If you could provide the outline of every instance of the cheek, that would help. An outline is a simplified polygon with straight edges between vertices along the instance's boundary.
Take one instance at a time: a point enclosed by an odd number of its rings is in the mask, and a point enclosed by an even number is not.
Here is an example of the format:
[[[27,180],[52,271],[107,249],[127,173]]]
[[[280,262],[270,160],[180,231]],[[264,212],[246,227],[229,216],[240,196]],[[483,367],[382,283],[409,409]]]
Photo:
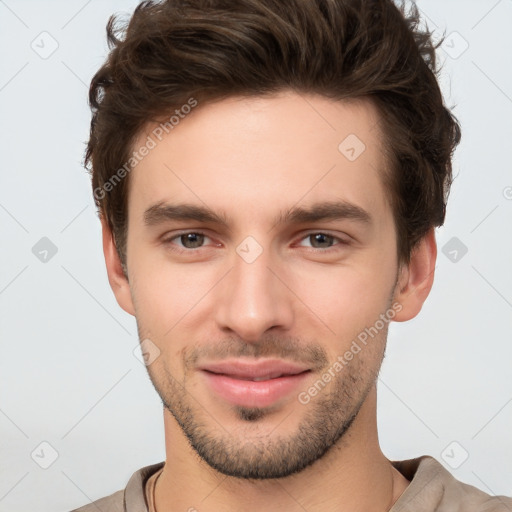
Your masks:
[[[194,308],[205,293],[190,285],[190,281],[184,273],[168,267],[156,268],[149,266],[144,266],[142,259],[139,265],[133,267],[135,277],[132,281],[131,287],[136,316],[139,335],[141,340],[148,338],[159,349],[159,357],[147,368],[154,382],[163,382],[167,380],[166,371],[170,373],[181,382],[183,351],[189,341],[194,335],[187,326],[187,320],[193,316]]]
[[[140,249],[133,251],[130,270],[133,277],[131,281],[131,291],[138,321],[147,331],[151,331],[151,335],[162,339],[173,335],[174,330],[186,325],[186,320],[193,312],[215,281],[212,268],[204,265],[175,265],[160,257],[156,259],[154,253]]]
[[[387,307],[393,284],[393,268],[386,269],[382,262],[378,262],[371,264],[364,263],[334,267],[328,267],[316,266],[308,271],[304,271],[301,279],[294,278],[295,284],[293,289],[297,291],[297,295],[304,300],[305,304],[334,325],[359,324],[377,317]]]
[[[137,318],[153,336],[161,337],[178,322],[179,318],[185,314],[186,310],[186,303],[184,295],[186,295],[186,290],[184,283],[180,283],[179,279],[171,285],[164,277],[165,273],[160,271],[157,276],[154,272],[139,272],[134,280],[132,284],[132,293],[135,305]]]

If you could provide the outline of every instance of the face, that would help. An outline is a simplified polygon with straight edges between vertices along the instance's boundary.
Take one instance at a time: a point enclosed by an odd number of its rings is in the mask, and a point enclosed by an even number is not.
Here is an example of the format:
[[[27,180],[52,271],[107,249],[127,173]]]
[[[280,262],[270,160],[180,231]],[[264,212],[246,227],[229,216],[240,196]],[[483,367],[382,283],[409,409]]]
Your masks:
[[[212,467],[226,474],[244,478],[276,478],[296,473],[325,455],[332,446],[343,441],[375,383],[383,358],[389,321],[399,309],[394,295],[398,272],[394,221],[382,179],[386,163],[382,154],[377,112],[369,101],[335,102],[323,97],[286,92],[263,98],[234,98],[198,107],[159,142],[149,126],[136,145],[143,145],[149,134],[158,143],[132,171],[128,204],[127,263],[131,301],[140,337],[156,357],[148,367],[150,377],[165,406],[194,449]]]

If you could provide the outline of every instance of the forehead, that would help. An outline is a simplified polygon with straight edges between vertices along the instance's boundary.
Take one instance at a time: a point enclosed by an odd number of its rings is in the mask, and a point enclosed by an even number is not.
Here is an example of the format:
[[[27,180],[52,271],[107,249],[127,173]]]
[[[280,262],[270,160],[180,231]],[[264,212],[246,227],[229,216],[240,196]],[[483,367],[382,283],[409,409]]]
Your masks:
[[[369,100],[336,101],[320,96],[285,92],[263,97],[235,97],[203,105],[199,104],[189,113],[175,118],[172,125],[151,124],[144,128],[134,146],[134,151],[145,145],[152,147],[130,173],[128,212],[141,212],[156,203],[182,201],[207,204],[209,208],[225,213],[236,208],[240,214],[258,213],[262,219],[267,211],[273,218],[276,211],[289,209],[294,204],[342,199],[367,209],[386,211],[389,207],[382,179],[386,164],[382,149],[382,141],[377,110]]]

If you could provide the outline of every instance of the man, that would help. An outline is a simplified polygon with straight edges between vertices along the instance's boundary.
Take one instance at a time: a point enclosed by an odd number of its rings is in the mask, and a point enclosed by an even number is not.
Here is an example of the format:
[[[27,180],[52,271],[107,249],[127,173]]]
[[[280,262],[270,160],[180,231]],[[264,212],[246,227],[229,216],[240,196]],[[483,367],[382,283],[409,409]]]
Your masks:
[[[379,447],[376,417],[376,381],[385,352],[389,322],[409,320],[418,314],[432,287],[436,256],[435,227],[443,224],[451,176],[451,156],[461,137],[457,121],[444,106],[436,77],[435,53],[429,34],[418,29],[418,11],[402,12],[389,0],[241,0],[236,2],[179,0],[141,3],[122,34],[111,19],[108,28],[111,54],[91,83],[92,124],[86,160],[91,169],[94,195],[102,219],[104,252],[110,284],[121,307],[135,317],[149,376],[164,405],[166,461],[136,471],[125,489],[77,510],[172,512],[180,510],[237,511],[511,511],[512,498],[490,495],[454,479],[435,458],[427,456],[405,461],[388,461]]]

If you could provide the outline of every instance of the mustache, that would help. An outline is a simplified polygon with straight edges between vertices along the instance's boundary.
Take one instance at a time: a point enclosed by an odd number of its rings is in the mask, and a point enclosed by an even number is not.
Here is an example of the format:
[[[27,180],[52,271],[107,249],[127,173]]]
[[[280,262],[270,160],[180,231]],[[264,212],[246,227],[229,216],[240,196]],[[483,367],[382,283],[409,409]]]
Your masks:
[[[306,365],[312,369],[317,370],[327,366],[329,362],[326,351],[319,344],[302,342],[295,338],[289,338],[273,336],[267,336],[256,342],[247,342],[239,338],[230,338],[211,344],[190,347],[183,355],[185,368],[194,368],[199,361],[218,361],[226,359],[247,357],[252,358],[275,358]]]

